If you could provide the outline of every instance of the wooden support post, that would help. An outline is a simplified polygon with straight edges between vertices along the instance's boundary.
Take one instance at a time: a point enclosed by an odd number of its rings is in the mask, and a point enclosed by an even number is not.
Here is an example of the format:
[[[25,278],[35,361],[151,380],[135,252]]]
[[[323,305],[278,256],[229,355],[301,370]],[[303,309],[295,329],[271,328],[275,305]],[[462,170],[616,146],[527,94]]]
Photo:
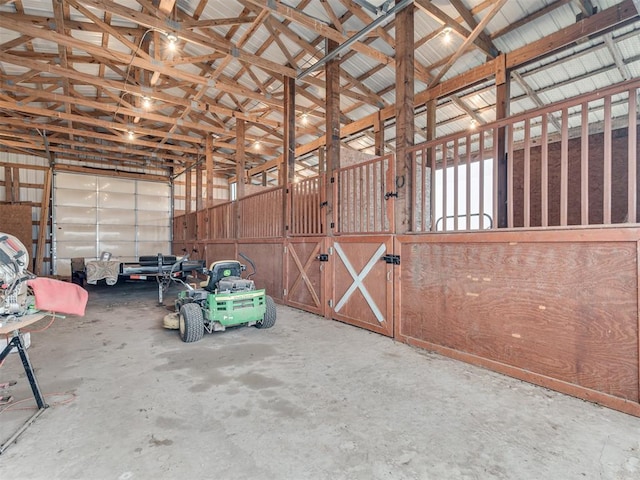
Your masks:
[[[235,156],[236,162],[236,200],[233,207],[234,213],[236,219],[235,226],[236,224],[235,238],[238,239],[242,236],[242,227],[240,203],[239,200],[243,198],[245,194],[245,180],[246,176],[245,167],[245,123],[243,119],[236,119],[236,152]]]
[[[493,220],[498,228],[506,228],[508,225],[508,211],[507,207],[508,189],[508,181],[513,179],[508,179],[507,164],[513,160],[507,157],[507,153],[508,149],[506,127],[502,127],[498,129],[498,138],[494,140],[497,146],[497,158],[494,158],[494,166],[497,170],[497,191],[495,197],[498,203],[496,207],[498,218]],[[509,114],[510,90],[510,75],[506,68],[506,56],[503,54],[496,59],[496,120],[506,118]]]
[[[375,145],[374,147],[375,151],[375,155],[379,157],[384,155],[384,123],[381,119],[379,111],[377,118],[374,124],[374,137]]]
[[[338,207],[334,204],[336,200],[333,194],[333,185],[329,180],[340,165],[340,61],[336,58],[327,62],[325,67],[326,85],[326,105],[325,109],[326,133],[326,142],[325,163],[327,176],[326,189],[326,199],[330,201],[326,209],[326,218],[327,232],[329,236],[333,236],[333,227],[336,217],[333,211]],[[329,53],[338,47],[338,43],[327,38],[326,52]]]
[[[5,166],[5,195],[7,203],[13,203],[14,201],[13,197],[12,182],[12,171],[11,167]]]
[[[325,147],[321,145],[318,149],[318,173],[321,174],[326,172],[325,151]]]
[[[49,209],[50,203],[52,183],[52,168],[50,168],[46,171],[42,193],[38,231],[38,234],[36,248],[36,257],[34,263],[34,273],[39,276],[44,274],[43,267],[45,249],[48,230]]]
[[[210,135],[206,135],[205,170],[206,194],[206,207],[210,207],[213,206],[214,183],[213,182],[214,177],[213,168],[213,141]]]
[[[428,178],[427,172],[436,172],[436,161],[434,148],[428,148],[426,151],[426,157],[423,161],[425,162],[423,169],[422,194],[424,198],[423,203],[425,207],[425,211],[421,212],[421,215],[414,215],[414,231],[415,229],[415,219],[421,217],[425,223],[422,227],[423,231],[430,231],[435,225],[433,215],[435,203],[435,197],[432,183],[435,179],[434,175]],[[426,102],[426,129],[425,133],[427,142],[436,138],[436,118],[437,102],[435,98]]]
[[[202,210],[203,206],[202,179],[202,170],[201,165],[197,165],[195,169],[196,171],[196,211]]]
[[[185,181],[185,214],[190,213],[192,208],[192,193],[191,189],[192,185],[192,170],[187,170],[184,175]]]
[[[288,186],[292,185],[295,181],[295,149],[296,145],[295,136],[296,119],[295,106],[295,78],[291,77],[284,77],[283,81],[284,87],[284,132],[283,139],[284,143],[283,168],[282,175],[279,179],[281,185]],[[281,230],[286,237],[290,223],[291,204],[290,200],[293,195],[289,192],[292,187],[286,188],[282,199],[283,225]]]
[[[21,201],[20,190],[20,167],[13,167],[12,178],[12,182],[11,186],[13,202],[19,203]]]
[[[291,77],[284,77],[284,133],[283,137],[284,143],[284,156],[283,160],[284,172],[283,178],[279,180],[282,185],[293,183],[295,179],[295,146],[296,148],[295,135],[296,118],[295,109],[295,79]]]
[[[414,143],[414,8],[405,8],[396,15],[396,134],[396,185],[388,187],[397,190],[397,198],[395,202],[395,233],[402,234],[411,230],[413,214],[413,171],[412,158],[408,150]]]
[[[237,118],[236,121],[236,150],[235,154],[236,166],[236,198],[239,199],[244,197],[245,193],[245,183],[246,179],[245,164],[245,120]]]

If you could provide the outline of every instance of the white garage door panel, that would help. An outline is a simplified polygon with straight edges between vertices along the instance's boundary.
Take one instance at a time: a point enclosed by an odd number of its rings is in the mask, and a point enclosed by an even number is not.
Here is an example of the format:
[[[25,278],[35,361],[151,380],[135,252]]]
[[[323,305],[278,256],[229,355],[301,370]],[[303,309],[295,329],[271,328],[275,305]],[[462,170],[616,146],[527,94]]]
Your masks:
[[[137,260],[138,256],[136,252],[136,243],[134,242],[101,241],[98,244],[98,252],[110,252],[113,259],[125,262],[134,262]]]
[[[68,189],[81,190],[86,190],[95,192],[97,188],[97,177],[90,175],[59,174],[56,174],[56,188],[64,190]]]
[[[139,211],[165,211],[166,209],[165,204],[166,206],[167,198],[165,197],[143,195],[137,195],[137,207]]]
[[[147,242],[139,241],[138,244],[138,250],[141,252],[140,255],[156,256],[159,253],[166,254],[167,251],[164,242]],[[182,252],[171,252],[181,256]]]
[[[155,227],[147,225],[138,225],[138,242],[151,242],[156,241],[164,235],[166,231],[166,227]]]
[[[138,225],[158,226],[162,226],[171,227],[171,217],[169,212],[147,212],[139,211],[138,214]]]
[[[110,178],[104,177],[98,177],[97,182],[99,191],[127,193],[132,195],[136,193],[136,182],[131,180]]]
[[[136,237],[136,227],[133,225],[109,225],[103,224],[99,226],[98,233],[98,241],[125,241],[132,242]]]
[[[53,233],[54,257],[54,273],[61,275],[70,275],[70,258],[81,257],[90,260],[99,258],[102,252],[110,252],[114,260],[133,262],[143,255],[171,254],[171,189],[169,183],[150,182],[139,180],[56,172],[54,183]]]
[[[69,225],[61,226],[60,224],[56,230],[56,237],[58,241],[71,242],[77,242],[90,243],[95,241],[95,226],[74,224],[75,225]]]
[[[170,198],[171,193],[170,189],[164,188],[165,186],[161,184],[150,182],[140,182],[138,184],[137,195],[151,196],[155,197],[159,199],[164,197],[165,198]]]
[[[91,242],[83,242],[73,241],[59,242],[57,246],[56,253],[59,256],[67,259],[79,257],[87,258],[91,258],[95,256],[94,252],[96,248],[95,239]]]
[[[79,207],[95,206],[97,196],[95,191],[90,191],[73,189],[59,190],[56,200],[59,205],[70,206],[81,206]]]
[[[120,192],[99,192],[98,197],[98,206],[102,209],[126,209],[135,210],[135,195],[131,194],[124,194]]]
[[[87,221],[87,219],[96,217],[96,208],[92,207],[57,207],[55,214],[57,225],[77,224],[90,225]]]
[[[136,211],[132,209],[98,209],[97,214],[98,224],[101,225],[107,224],[112,225],[136,225]]]

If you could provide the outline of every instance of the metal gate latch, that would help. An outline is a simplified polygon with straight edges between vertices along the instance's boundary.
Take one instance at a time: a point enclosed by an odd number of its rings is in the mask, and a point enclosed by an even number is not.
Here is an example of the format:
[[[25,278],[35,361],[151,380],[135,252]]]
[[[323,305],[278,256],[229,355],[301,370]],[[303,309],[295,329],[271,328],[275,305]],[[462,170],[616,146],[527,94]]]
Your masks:
[[[387,264],[400,265],[400,257],[399,255],[385,254],[381,259],[385,261]]]
[[[393,197],[397,198],[398,197],[398,193],[396,192],[386,192],[384,196],[385,200],[389,200],[389,198]]]
[[[329,255],[327,254],[320,254],[316,256],[316,259],[320,261],[321,262],[328,262],[329,260]]]

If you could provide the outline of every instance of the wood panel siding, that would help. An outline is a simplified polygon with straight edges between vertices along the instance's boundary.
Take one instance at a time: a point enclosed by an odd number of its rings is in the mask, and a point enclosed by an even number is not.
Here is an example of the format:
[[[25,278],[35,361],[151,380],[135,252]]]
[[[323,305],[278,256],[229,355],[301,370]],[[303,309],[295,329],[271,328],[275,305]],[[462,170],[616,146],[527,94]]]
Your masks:
[[[540,232],[535,236],[502,232],[451,235],[398,237],[402,262],[400,287],[401,293],[399,337],[405,341],[443,352],[459,352],[468,362],[478,358],[480,363],[502,371],[499,366],[510,366],[508,373],[545,385],[544,378],[554,379],[556,389],[564,384],[576,386],[583,397],[588,396],[606,404],[608,395],[635,404],[629,409],[639,415],[638,272],[637,243],[640,232],[634,228],[623,232],[592,231],[578,240],[572,231]],[[576,395],[574,387],[562,390]]]
[[[283,253],[283,242],[276,240],[272,242],[256,241],[247,242],[243,240],[237,243],[237,250],[238,254],[243,253],[255,263],[256,267],[256,273],[251,277],[255,282],[257,288],[266,288],[267,294],[280,301],[283,299],[283,266],[284,262]],[[252,273],[252,267],[247,264],[247,272]],[[237,258],[243,263],[245,262],[241,257]]]

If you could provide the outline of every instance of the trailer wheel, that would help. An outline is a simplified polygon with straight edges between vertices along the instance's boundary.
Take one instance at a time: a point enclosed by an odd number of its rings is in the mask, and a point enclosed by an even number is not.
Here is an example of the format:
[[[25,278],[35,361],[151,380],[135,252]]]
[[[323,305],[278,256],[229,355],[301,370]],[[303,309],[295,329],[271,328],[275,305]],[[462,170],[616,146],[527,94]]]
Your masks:
[[[276,322],[276,308],[275,303],[271,297],[267,295],[266,298],[266,311],[264,316],[262,320],[259,321],[254,325],[258,328],[271,328]]]
[[[187,343],[195,342],[201,339],[204,335],[204,321],[202,311],[199,305],[195,303],[187,303],[180,308],[179,319],[179,330],[181,339]]]

